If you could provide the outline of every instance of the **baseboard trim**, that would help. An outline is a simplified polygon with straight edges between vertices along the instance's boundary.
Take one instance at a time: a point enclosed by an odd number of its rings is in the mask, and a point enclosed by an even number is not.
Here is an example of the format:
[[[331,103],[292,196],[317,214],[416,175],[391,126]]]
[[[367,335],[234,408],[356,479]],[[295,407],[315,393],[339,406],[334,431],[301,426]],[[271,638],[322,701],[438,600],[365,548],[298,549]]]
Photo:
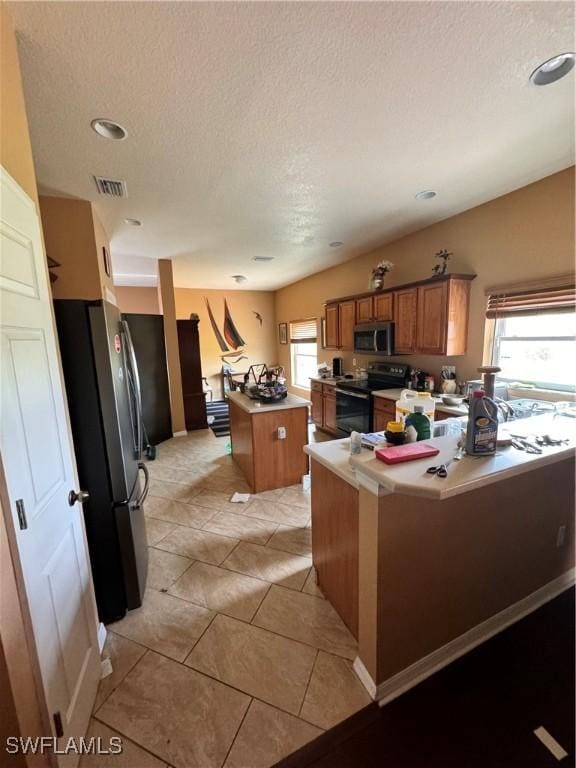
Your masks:
[[[575,584],[576,570],[573,568],[537,590],[454,639],[378,685],[374,681],[359,657],[354,660],[354,670],[371,697],[383,706],[481,644],[531,613]]]
[[[353,668],[356,674],[372,699],[376,700],[377,694],[377,686],[359,656],[357,656],[353,663]]]
[[[187,435],[187,430],[183,430],[185,431],[181,431],[173,432],[173,437],[182,437]]]
[[[105,625],[100,622],[98,626],[97,632],[97,636],[100,655],[102,654],[106,639],[107,635],[107,631]]]

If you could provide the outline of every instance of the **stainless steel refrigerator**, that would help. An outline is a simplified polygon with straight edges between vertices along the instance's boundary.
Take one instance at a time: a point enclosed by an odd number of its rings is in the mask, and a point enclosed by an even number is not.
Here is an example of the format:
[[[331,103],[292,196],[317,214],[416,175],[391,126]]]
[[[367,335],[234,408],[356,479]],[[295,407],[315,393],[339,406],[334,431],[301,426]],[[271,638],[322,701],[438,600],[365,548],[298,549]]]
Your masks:
[[[129,329],[116,306],[104,301],[55,300],[54,304],[80,487],[89,494],[83,506],[99,619],[106,624],[123,617],[127,611],[141,606],[146,584],[148,557],[143,504],[148,490],[148,470],[142,460],[143,438],[141,397],[138,371]]]

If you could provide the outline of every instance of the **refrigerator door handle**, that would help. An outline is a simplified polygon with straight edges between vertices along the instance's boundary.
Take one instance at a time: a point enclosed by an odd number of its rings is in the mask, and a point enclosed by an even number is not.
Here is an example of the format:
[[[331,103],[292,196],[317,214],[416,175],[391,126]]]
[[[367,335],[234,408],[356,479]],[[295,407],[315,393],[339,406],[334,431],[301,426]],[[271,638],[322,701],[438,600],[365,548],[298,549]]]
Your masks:
[[[136,503],[136,508],[140,508],[143,504],[148,494],[149,490],[150,477],[147,467],[143,462],[139,462],[138,469],[144,473],[145,481],[144,487],[142,492]]]
[[[132,381],[134,391],[136,423],[136,458],[140,459],[143,445],[142,403],[139,373],[137,362],[129,327],[127,321],[121,320],[122,331],[125,341],[125,345],[128,352],[128,357],[127,362],[129,363],[131,376],[127,374],[127,384],[130,396],[130,381]]]

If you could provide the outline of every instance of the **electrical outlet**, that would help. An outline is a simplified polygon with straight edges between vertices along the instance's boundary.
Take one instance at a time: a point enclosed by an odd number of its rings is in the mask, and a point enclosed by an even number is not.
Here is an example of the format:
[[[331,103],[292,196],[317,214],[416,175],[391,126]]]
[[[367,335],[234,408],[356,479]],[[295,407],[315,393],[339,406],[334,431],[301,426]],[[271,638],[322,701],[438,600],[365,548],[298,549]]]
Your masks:
[[[286,439],[287,434],[286,429],[285,427],[281,426],[279,426],[277,431],[278,439]]]
[[[556,547],[559,548],[563,546],[565,542],[566,532],[566,525],[561,525],[558,530],[556,542]]]
[[[355,357],[354,359],[353,357],[352,363],[355,368],[357,362]]]

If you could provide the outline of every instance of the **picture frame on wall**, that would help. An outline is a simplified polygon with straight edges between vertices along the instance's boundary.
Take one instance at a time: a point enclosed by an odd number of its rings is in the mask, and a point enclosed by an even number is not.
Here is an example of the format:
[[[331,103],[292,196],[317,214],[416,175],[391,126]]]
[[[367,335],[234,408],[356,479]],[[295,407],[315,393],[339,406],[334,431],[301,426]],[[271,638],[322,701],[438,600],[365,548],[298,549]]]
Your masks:
[[[288,344],[288,323],[279,323],[278,326],[279,344]]]

